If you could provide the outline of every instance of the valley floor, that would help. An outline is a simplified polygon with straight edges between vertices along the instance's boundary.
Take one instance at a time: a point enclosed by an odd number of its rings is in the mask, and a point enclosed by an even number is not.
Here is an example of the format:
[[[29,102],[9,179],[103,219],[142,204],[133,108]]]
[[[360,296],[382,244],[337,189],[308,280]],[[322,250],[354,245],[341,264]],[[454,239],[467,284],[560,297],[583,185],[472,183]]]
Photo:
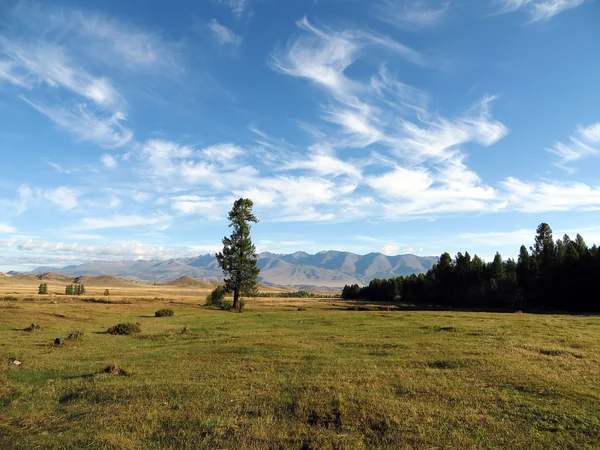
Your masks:
[[[600,440],[600,316],[581,316],[422,311],[356,311],[340,300],[251,299],[244,314],[219,311],[202,307],[203,297],[175,301],[131,299],[131,303],[106,304],[35,296],[33,300],[0,301],[0,448],[105,448],[109,449],[198,448],[296,448],[300,449],[421,448],[595,448]],[[139,322],[143,331],[137,336],[112,336],[103,331],[119,322]],[[65,337],[77,329],[85,334],[58,347],[51,346],[56,337]],[[176,311],[173,317],[154,318],[154,311],[167,307]],[[125,371],[121,374],[102,372],[111,363]],[[38,332],[22,331],[34,321],[42,327]],[[182,328],[189,325],[189,334],[181,334]]]

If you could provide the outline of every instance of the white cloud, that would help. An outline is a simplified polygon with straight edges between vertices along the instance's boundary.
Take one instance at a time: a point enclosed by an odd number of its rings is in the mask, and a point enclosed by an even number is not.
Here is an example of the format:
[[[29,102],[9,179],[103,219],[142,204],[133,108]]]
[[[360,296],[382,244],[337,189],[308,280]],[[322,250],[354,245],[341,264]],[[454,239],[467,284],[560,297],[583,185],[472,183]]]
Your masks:
[[[62,87],[86,99],[90,100],[100,107],[113,108],[122,108],[124,101],[121,96],[109,80],[102,77],[95,77],[90,74],[70,61],[63,48],[57,45],[45,42],[28,44],[3,38],[0,41],[0,52],[12,60],[14,72],[18,71],[22,76],[30,80],[29,85],[46,85],[52,88]]]
[[[414,1],[398,0],[381,0],[377,8],[377,17],[382,20],[400,28],[411,30],[415,30],[428,27],[431,27],[440,23],[448,12],[449,2],[441,3],[433,3],[437,6],[431,6],[431,1],[418,0]]]
[[[218,199],[214,197],[204,198],[197,195],[185,195],[172,198],[172,207],[179,213],[185,215],[199,215],[214,220],[218,219],[225,216],[227,209],[231,204],[233,200],[231,199]]]
[[[309,149],[310,153],[302,158],[294,160],[283,165],[279,170],[289,170],[306,169],[323,176],[328,175],[337,176],[342,175],[346,175],[357,178],[361,178],[361,171],[356,165],[343,161],[335,156],[334,149],[326,145],[314,145]]]
[[[7,81],[12,84],[23,87],[28,87],[29,83],[25,75],[16,73],[18,69],[16,63],[12,61],[8,60],[0,60],[0,81],[3,80]]]
[[[222,144],[219,144],[205,148],[200,151],[200,155],[206,160],[216,162],[228,162],[232,160],[238,159],[244,155],[244,150],[240,147],[230,143],[226,143]]]
[[[96,260],[100,258],[107,260],[116,260],[163,259],[185,256],[191,256],[191,249],[187,248],[181,250],[177,250],[160,246],[150,246],[136,243],[108,246],[101,246],[76,243],[68,243],[29,239],[22,240],[18,239],[11,239],[9,240],[0,241],[0,247],[8,249],[16,249],[20,251],[31,252],[42,252],[42,256],[37,256],[37,261],[54,253],[66,255],[72,255],[75,257],[72,261],[82,262],[82,260]]]
[[[269,207],[273,205],[278,196],[277,192],[271,190],[252,188],[247,189],[234,191],[235,196],[238,197],[248,198],[252,200],[255,206],[259,208],[264,207]]]
[[[42,193],[43,198],[49,201],[60,208],[65,210],[69,210],[74,208],[78,206],[78,202],[79,192],[72,188],[66,187],[59,187],[57,188],[44,190]]]
[[[16,233],[16,228],[12,226],[5,223],[0,223],[0,234],[3,234]]]
[[[147,201],[151,198],[150,194],[146,192],[136,192],[132,195],[132,199],[136,202],[139,203],[143,203]]]
[[[104,229],[114,228],[131,227],[155,225],[159,225],[164,227],[168,227],[171,220],[171,217],[167,215],[145,216],[133,215],[115,215],[103,218],[83,218],[80,222],[80,224],[75,228],[83,230]]]
[[[73,110],[43,106],[23,97],[21,98],[25,101],[39,112],[45,115],[61,127],[72,133],[81,140],[95,143],[104,148],[114,148],[122,146],[131,140],[133,134],[120,123],[127,119],[124,114],[118,112],[108,116],[100,116],[96,115],[82,105]]]
[[[31,33],[39,35],[39,42],[58,42],[76,53],[85,55],[119,70],[154,71],[167,74],[180,71],[178,45],[162,38],[158,33],[109,17],[104,14],[77,9],[59,8],[44,4],[38,4],[22,0],[10,13],[10,17],[21,24],[22,28],[28,28]]]
[[[117,167],[118,163],[114,157],[108,154],[105,154],[101,156],[101,161],[104,166],[111,169]]]
[[[515,178],[509,177],[501,183],[505,190],[510,209],[528,213],[533,213],[557,211],[593,211],[600,210],[600,186],[593,187],[581,182],[557,182],[553,181],[533,182],[522,181]]]
[[[217,20],[213,18],[208,24],[207,26],[219,44],[224,45],[228,45],[237,46],[241,44],[242,40],[241,36],[235,34],[232,30],[221,24]]]
[[[530,16],[532,22],[548,20],[562,12],[582,5],[587,0],[495,0],[494,4],[499,4],[500,8],[498,14],[510,13],[522,10],[526,11]]]
[[[71,169],[67,169],[60,165],[60,164],[49,161],[46,163],[60,173],[69,174],[73,173]]]
[[[574,8],[583,4],[585,0],[546,0],[533,3],[533,8],[531,13],[532,21],[547,20],[563,11]]]
[[[216,0],[218,3],[228,7],[236,18],[240,18],[247,11],[249,7],[249,0]]]
[[[391,245],[387,244],[389,245],[384,245],[381,250],[381,254],[382,253],[386,255],[396,255],[400,249],[400,247],[396,245]]]
[[[556,155],[558,158],[554,164],[568,171],[572,171],[571,164],[588,157],[600,154],[600,121],[587,127],[578,127],[575,135],[569,136],[569,143],[567,144],[560,142],[555,143],[553,147],[546,149],[549,153]]]

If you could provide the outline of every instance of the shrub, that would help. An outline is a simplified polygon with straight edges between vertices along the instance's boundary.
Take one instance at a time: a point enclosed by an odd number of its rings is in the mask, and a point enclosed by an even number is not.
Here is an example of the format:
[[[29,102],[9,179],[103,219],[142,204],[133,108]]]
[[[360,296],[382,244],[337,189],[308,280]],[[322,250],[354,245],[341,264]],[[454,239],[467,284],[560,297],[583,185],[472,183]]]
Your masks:
[[[17,297],[10,295],[6,295],[8,296],[4,296],[4,301],[17,301],[18,299]]]
[[[108,329],[107,333],[115,335],[128,335],[137,333],[141,332],[141,328],[138,324],[130,323],[120,323]]]
[[[40,326],[38,324],[34,323],[32,323],[29,327],[25,328],[24,331],[31,332],[35,331],[39,331],[40,330]]]
[[[110,296],[110,292],[107,288],[104,292],[104,296]]]
[[[162,309],[155,312],[155,317],[169,317],[174,315],[174,311],[170,309]]]
[[[206,298],[206,306],[213,306],[217,307],[221,309],[227,310],[231,309],[232,305],[231,301],[224,299],[227,292],[224,286],[220,285],[215,288]]]
[[[113,363],[108,366],[102,370],[102,372],[107,374],[125,376],[129,376],[130,374],[129,372],[124,369],[120,368],[116,363]]]
[[[84,333],[80,331],[74,331],[70,333],[67,339],[71,340],[75,340],[80,338]]]

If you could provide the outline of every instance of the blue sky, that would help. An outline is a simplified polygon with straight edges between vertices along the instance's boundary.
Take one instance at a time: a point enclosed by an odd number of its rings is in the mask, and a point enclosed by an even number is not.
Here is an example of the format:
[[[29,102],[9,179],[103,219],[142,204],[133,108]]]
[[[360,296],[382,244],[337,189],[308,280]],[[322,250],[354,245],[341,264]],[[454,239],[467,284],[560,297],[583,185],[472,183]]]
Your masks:
[[[600,159],[600,0],[428,0],[416,1],[301,0],[107,1],[99,2],[53,1],[4,1],[0,5],[0,268],[26,270],[41,265],[62,265],[100,259],[163,259],[217,251],[227,228],[226,215],[236,197],[251,197],[261,222],[252,228],[257,250],[279,252],[337,250],[431,255],[468,250],[489,259],[497,249],[506,257],[516,256],[520,243],[531,244],[536,224],[548,221],[558,236],[581,232],[588,242],[600,242]]]

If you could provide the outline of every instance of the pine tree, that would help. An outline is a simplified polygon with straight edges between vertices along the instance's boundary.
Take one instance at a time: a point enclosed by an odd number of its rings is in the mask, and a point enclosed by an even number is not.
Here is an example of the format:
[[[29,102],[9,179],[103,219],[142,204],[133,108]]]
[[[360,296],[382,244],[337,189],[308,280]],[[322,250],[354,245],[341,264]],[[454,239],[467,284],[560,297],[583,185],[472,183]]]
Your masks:
[[[41,283],[38,289],[38,294],[42,295],[47,294],[48,294],[48,287],[47,283]]]
[[[224,237],[222,241],[224,250],[216,255],[217,260],[225,275],[224,283],[228,292],[234,292],[233,308],[240,310],[239,300],[241,295],[255,295],[257,291],[257,279],[260,271],[257,265],[257,258],[256,249],[250,238],[250,223],[258,223],[258,219],[252,213],[253,202],[249,199],[240,198],[234,202],[233,207],[228,216],[230,222],[229,226],[234,228],[230,238]]]
[[[531,255],[539,265],[553,262],[555,255],[555,245],[552,234],[552,230],[547,223],[542,223],[537,227],[534,246],[531,249],[532,254]]]
[[[500,280],[504,279],[505,275],[505,267],[500,254],[496,252],[494,259],[490,266],[491,276],[492,279]]]

